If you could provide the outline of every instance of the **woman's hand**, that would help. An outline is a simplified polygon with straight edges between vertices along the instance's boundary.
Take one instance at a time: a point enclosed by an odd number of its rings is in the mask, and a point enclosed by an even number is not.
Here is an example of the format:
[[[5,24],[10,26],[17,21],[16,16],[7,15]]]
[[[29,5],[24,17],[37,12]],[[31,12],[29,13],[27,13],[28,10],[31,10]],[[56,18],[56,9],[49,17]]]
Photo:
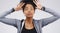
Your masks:
[[[21,10],[23,5],[26,3],[20,2],[17,6],[15,9],[14,7],[15,11]]]
[[[41,10],[42,6],[39,1],[40,0],[34,0],[36,1],[32,1],[36,4],[37,7],[36,8]]]

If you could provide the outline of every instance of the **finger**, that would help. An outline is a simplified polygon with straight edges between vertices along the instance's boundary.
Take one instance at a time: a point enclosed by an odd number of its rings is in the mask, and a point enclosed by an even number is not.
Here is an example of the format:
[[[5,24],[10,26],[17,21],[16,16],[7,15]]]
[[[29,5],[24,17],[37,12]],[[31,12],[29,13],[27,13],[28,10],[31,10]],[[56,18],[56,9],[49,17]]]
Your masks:
[[[38,3],[41,3],[39,2],[41,1],[37,0]]]
[[[19,4],[22,5],[24,3],[22,2]]]
[[[21,3],[17,6],[22,6],[26,3]]]
[[[26,3],[24,3],[20,6],[22,6]]]
[[[19,5],[22,5],[23,3],[24,2],[20,2]]]
[[[34,0],[33,2],[36,4],[36,2]]]
[[[33,1],[36,5],[38,2],[38,0]]]
[[[34,1],[36,2],[37,0]]]
[[[36,0],[35,1],[36,3]]]

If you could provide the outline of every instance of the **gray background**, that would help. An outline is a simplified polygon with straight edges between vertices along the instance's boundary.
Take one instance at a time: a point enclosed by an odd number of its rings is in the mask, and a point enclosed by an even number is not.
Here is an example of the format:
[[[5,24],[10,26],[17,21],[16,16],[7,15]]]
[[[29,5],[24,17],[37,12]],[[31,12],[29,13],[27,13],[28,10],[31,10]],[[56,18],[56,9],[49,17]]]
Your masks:
[[[21,0],[0,0],[0,15],[14,7],[16,7],[16,6],[19,2]],[[42,29],[42,33],[60,33],[60,19],[58,19],[58,20],[48,25],[43,28]],[[58,12],[60,12],[60,6],[59,8],[60,4],[59,5],[60,1],[60,0],[40,0],[40,3],[44,6],[52,9]],[[17,29],[14,27],[0,22],[0,33],[17,33]],[[52,15],[43,11],[36,9],[36,10],[35,14],[33,18],[35,19],[39,19],[51,17]],[[25,17],[22,11],[23,10],[16,12],[10,14],[6,16],[6,18],[17,19],[21,20],[22,19],[24,18],[25,20]]]

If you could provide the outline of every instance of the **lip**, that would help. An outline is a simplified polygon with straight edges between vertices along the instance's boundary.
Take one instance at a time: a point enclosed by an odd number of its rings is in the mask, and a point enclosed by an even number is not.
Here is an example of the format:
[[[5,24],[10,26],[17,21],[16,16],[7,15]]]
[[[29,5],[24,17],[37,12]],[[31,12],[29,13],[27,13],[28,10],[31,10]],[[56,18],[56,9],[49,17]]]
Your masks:
[[[27,15],[33,15],[31,13]]]

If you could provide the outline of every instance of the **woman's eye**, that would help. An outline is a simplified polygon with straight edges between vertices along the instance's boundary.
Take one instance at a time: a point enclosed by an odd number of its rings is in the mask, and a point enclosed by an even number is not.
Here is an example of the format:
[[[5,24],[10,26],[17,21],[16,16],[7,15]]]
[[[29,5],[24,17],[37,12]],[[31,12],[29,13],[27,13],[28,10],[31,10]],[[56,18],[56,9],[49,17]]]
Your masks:
[[[33,10],[32,7],[31,10]]]
[[[29,10],[27,8],[24,10]]]

